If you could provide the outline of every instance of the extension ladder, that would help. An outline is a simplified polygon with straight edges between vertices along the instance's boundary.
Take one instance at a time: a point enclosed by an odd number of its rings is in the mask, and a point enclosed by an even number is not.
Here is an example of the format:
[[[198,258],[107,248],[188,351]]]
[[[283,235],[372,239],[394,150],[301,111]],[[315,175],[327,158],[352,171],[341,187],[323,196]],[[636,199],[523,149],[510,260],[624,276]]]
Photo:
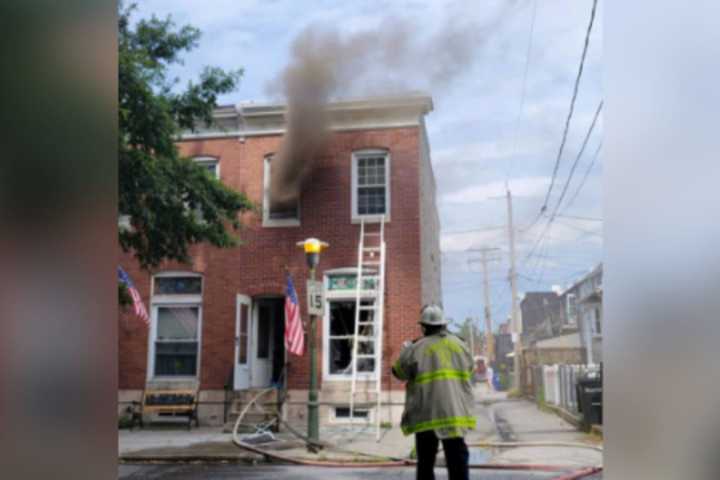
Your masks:
[[[379,219],[378,229],[369,232],[365,220],[361,220],[356,283],[356,299],[354,330],[352,342],[351,371],[351,389],[349,407],[350,422],[353,423],[355,403],[355,398],[358,393],[358,375],[368,378],[366,372],[358,372],[358,365],[370,363],[375,367],[369,373],[376,373],[374,393],[376,397],[375,421],[377,430],[376,435],[379,441],[381,421],[380,409],[381,405],[383,333],[385,265],[386,247],[384,237],[385,216]]]

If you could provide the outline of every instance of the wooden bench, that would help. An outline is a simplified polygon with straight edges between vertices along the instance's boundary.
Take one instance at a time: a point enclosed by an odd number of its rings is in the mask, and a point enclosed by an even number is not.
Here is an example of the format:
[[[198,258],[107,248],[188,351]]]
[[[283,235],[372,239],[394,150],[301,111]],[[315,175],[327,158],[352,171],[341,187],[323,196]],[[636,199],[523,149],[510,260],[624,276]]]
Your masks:
[[[197,391],[188,389],[182,390],[144,390],[142,402],[136,402],[136,407],[133,414],[133,426],[137,421],[143,428],[143,416],[156,413],[160,414],[188,416],[188,429],[190,429],[194,419],[196,427],[199,426],[197,414],[197,408],[198,396]]]

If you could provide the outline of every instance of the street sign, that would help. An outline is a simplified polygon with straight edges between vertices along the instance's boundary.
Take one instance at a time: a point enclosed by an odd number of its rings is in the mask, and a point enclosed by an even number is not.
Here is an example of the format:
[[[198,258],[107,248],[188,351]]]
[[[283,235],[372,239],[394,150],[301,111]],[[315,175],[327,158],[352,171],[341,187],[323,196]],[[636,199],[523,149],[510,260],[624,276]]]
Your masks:
[[[309,315],[323,315],[324,297],[323,283],[321,281],[307,280],[308,310]]]

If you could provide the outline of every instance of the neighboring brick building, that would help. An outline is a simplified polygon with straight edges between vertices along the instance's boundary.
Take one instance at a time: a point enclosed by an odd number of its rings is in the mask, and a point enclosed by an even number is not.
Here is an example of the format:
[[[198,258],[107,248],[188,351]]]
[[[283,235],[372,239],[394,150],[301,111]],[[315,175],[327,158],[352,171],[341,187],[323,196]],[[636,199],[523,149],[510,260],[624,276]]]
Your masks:
[[[528,292],[524,293],[520,302],[520,310],[522,321],[522,346],[528,347],[541,340],[568,333],[573,330],[566,320],[564,298],[553,291],[540,291],[538,292]]]
[[[190,386],[200,388],[200,422],[215,424],[223,422],[228,392],[278,385],[287,391],[286,412],[291,420],[301,420],[305,414],[309,376],[307,357],[286,356],[283,346],[285,273],[287,268],[296,286],[303,318],[307,318],[305,283],[307,272],[304,255],[295,242],[314,236],[331,244],[322,255],[317,276],[326,282],[327,295],[324,318],[319,319],[317,340],[322,422],[343,421],[349,396],[349,375],[342,372],[349,365],[348,338],[354,324],[355,288],[348,288],[355,278],[360,218],[373,219],[384,212],[387,251],[382,365],[383,403],[394,406],[382,412],[382,419],[398,423],[403,399],[403,385],[390,377],[389,368],[404,341],[419,336],[418,313],[424,303],[440,300],[439,220],[435,203],[435,186],[423,117],[433,109],[430,97],[413,96],[333,103],[330,107],[332,132],[326,148],[318,156],[296,210],[269,211],[267,189],[271,159],[281,146],[284,129],[284,106],[248,104],[218,108],[214,127],[184,136],[178,144],[182,154],[194,158],[220,177],[221,182],[245,194],[263,209],[243,215],[242,245],[228,250],[199,244],[192,249],[192,264],[169,263],[150,273],[141,270],[130,255],[121,255],[121,263],[139,289],[152,317],[150,330],[137,317],[121,312],[119,376],[121,406],[139,398],[144,388],[163,386]]]

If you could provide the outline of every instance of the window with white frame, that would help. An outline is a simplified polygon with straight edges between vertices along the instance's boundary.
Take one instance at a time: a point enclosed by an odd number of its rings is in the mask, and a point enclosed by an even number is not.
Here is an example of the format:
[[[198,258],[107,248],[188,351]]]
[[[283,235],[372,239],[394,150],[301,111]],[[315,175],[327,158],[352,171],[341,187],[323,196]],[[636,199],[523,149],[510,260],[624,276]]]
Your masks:
[[[153,278],[152,313],[150,372],[154,378],[176,378],[197,377],[199,365],[202,292],[202,277],[194,274],[161,274]]]
[[[566,311],[567,323],[570,325],[576,325],[577,321],[577,314],[576,295],[573,293],[568,293],[566,296]]]
[[[272,204],[270,194],[271,172],[271,167],[274,156],[269,154],[264,160],[263,195],[263,225],[271,227],[280,226],[300,226],[300,206],[299,197],[293,204],[278,206]]]
[[[350,406],[339,406],[332,410],[333,414],[331,418],[331,423],[348,423],[352,420],[353,423],[365,423],[372,420],[372,416],[370,410],[363,408],[353,408],[353,416],[350,415]]]
[[[352,163],[352,219],[369,218],[388,217],[390,210],[390,157],[387,151],[379,150],[353,152]]]
[[[593,320],[592,329],[594,335],[602,335],[602,329],[601,312],[600,307],[596,306],[592,308],[593,315],[591,320]]]
[[[213,178],[220,179],[219,163],[219,159],[212,157],[201,156],[203,157],[194,157],[193,160],[195,163],[204,168],[210,173]]]

